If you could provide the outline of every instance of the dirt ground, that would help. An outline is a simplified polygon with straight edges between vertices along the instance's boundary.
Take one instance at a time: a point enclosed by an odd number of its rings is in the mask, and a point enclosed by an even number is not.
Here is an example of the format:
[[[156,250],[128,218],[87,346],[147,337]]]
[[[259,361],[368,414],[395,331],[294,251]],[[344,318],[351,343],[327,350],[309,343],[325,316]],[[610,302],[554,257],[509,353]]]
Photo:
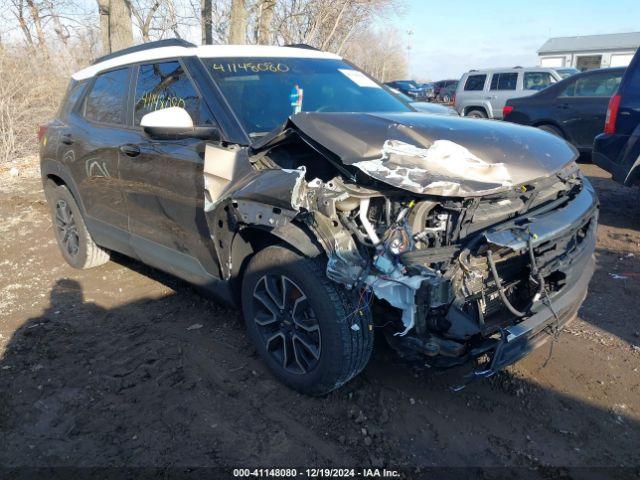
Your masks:
[[[370,365],[357,379],[325,398],[306,398],[276,383],[247,341],[239,313],[201,297],[185,283],[119,255],[101,268],[77,271],[66,265],[56,247],[40,183],[32,175],[0,177],[0,465],[7,467],[28,466],[152,466],[164,469],[213,466],[232,467],[315,466],[389,466],[416,475],[432,467],[480,466],[486,479],[505,472],[491,467],[525,468],[535,477],[597,478],[596,473],[638,479],[640,462],[640,194],[611,182],[607,174],[589,163],[581,166],[599,192],[601,204],[596,273],[578,319],[566,329],[550,351],[550,343],[495,377],[473,383],[457,394],[448,389],[460,380],[461,371],[415,372],[379,342]]]

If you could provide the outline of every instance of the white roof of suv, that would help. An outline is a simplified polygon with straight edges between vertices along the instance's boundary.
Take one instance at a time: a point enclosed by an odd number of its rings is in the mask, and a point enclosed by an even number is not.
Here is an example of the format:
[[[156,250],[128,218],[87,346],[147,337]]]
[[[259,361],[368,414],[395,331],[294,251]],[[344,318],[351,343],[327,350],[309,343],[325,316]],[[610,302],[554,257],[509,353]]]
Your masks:
[[[545,72],[554,71],[557,69],[550,67],[507,67],[503,68],[495,68],[473,69],[464,73],[470,75],[481,74],[500,73],[507,72],[519,72],[524,71],[528,72],[537,71]]]
[[[341,61],[342,57],[335,54],[307,48],[286,47],[259,45],[206,45],[193,47],[179,46],[172,46],[153,48],[126,54],[105,60],[80,70],[72,75],[73,80],[81,80],[93,77],[101,71],[140,62],[188,56],[197,56],[203,58],[261,57],[336,59]]]

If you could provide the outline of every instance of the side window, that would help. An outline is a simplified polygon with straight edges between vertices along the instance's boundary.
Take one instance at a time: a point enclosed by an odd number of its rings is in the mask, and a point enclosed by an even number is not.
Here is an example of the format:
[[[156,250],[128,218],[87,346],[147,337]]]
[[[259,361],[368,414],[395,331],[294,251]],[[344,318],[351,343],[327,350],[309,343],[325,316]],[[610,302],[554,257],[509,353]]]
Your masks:
[[[203,125],[212,123],[205,105],[189,78],[178,61],[171,61],[162,63],[146,64],[140,66],[136,85],[134,111],[134,125],[139,125],[143,116],[148,113],[162,108],[177,107],[184,108],[190,115],[195,125]]]
[[[486,80],[486,75],[469,75],[465,83],[464,90],[467,91],[481,91],[484,89],[484,85]]]
[[[523,90],[541,90],[545,88],[551,84],[557,82],[549,72],[525,72],[523,82]]]
[[[610,97],[616,92],[621,80],[621,73],[615,76],[607,75],[590,75],[579,78],[566,88],[561,96],[580,97]]]
[[[61,105],[58,116],[64,118],[70,113],[78,102],[78,100],[82,94],[86,85],[85,81],[81,82],[77,82],[73,81],[69,88]]]
[[[119,124],[123,124],[125,120],[125,99],[127,95],[129,74],[128,68],[111,71],[100,75],[96,79],[91,90],[85,100],[85,105],[84,116],[89,120],[100,123]]]
[[[516,90],[516,88],[518,73],[497,73],[493,74],[490,89],[493,90]]]

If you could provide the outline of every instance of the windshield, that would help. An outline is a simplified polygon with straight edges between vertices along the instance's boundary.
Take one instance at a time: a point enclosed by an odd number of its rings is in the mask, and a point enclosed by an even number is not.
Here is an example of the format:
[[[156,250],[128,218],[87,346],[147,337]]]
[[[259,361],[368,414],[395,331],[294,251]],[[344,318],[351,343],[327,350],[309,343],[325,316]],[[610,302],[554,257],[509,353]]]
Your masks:
[[[403,112],[412,110],[364,74],[340,60],[300,58],[243,58],[220,58],[204,60],[217,84],[236,115],[249,135],[253,137],[262,135],[278,127],[291,115],[301,112]]]

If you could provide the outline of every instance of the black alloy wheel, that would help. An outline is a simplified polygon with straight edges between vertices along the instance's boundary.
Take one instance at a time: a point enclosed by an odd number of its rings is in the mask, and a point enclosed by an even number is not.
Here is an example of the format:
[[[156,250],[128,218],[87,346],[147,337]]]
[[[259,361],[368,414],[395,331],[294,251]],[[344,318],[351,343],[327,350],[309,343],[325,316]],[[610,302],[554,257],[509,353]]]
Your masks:
[[[61,245],[72,258],[78,255],[80,242],[79,234],[73,213],[68,203],[64,199],[59,199],[56,204],[55,209],[55,217],[54,221],[56,229],[56,233],[60,241]]]
[[[321,353],[321,336],[320,327],[317,317],[304,292],[294,281],[285,275],[268,273],[262,276],[257,282],[253,291],[254,321],[267,352],[288,372],[294,374],[305,374],[312,371],[317,367]]]

